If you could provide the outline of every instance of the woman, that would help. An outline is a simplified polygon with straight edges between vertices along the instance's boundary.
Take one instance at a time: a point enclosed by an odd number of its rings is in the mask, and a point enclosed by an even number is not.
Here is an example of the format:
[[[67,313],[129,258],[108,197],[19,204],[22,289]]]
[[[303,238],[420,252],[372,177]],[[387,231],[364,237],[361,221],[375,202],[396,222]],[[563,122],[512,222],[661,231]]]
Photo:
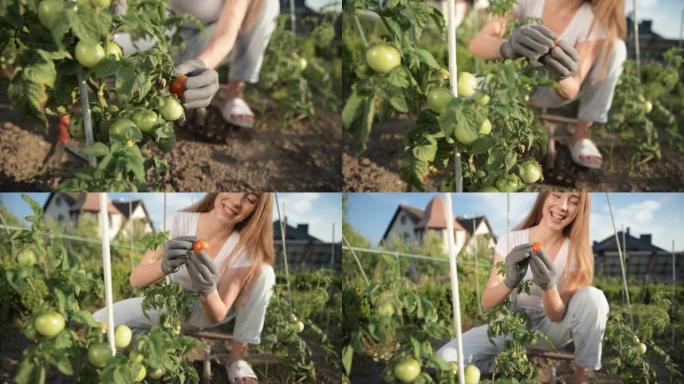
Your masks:
[[[573,342],[575,351],[575,364],[574,373],[575,383],[587,383],[587,376],[590,370],[598,370],[601,366],[602,341],[609,309],[604,293],[590,285],[593,278],[593,255],[589,243],[590,196],[586,193],[569,193],[543,192],[538,197],[530,213],[517,230],[502,237],[496,246],[491,273],[482,297],[482,305],[487,311],[505,301],[507,297],[517,295],[516,308],[530,315],[532,327],[544,333],[556,348],[561,348]],[[488,325],[482,325],[471,329],[463,334],[463,350],[466,363],[472,363],[485,372],[490,372],[497,353],[504,348],[505,337],[496,337],[492,345],[487,336]],[[457,361],[456,343],[455,339],[441,348],[437,353],[448,361]],[[532,280],[533,284],[529,294],[516,294],[516,288],[523,280]],[[496,265],[503,260],[505,264],[505,276],[499,275]],[[534,252],[531,245],[534,241],[543,244],[542,250]]]
[[[553,79],[558,82],[558,88],[540,87],[531,97],[530,104],[541,108],[556,107],[580,98],[578,121],[570,146],[573,161],[588,168],[601,169],[602,157],[596,146],[588,137],[593,123],[606,123],[617,82],[621,74],[626,56],[626,48],[623,40],[626,35],[626,23],[624,15],[624,0],[519,0],[508,18],[493,17],[470,43],[470,50],[474,55],[487,59],[525,57],[533,67],[542,69]],[[533,18],[541,20],[541,25],[527,24],[512,30],[509,39],[503,39],[507,24],[511,18],[516,19]]]
[[[183,325],[183,330],[196,330],[213,327],[235,317],[234,338],[227,364],[228,376],[232,383],[256,383],[256,376],[251,368],[243,359],[247,344],[259,344],[268,302],[272,294],[275,278],[272,266],[274,262],[272,215],[273,198],[271,193],[209,193],[201,201],[187,209],[170,217],[166,227],[170,234],[164,247],[146,253],[130,275],[130,283],[135,288],[142,288],[152,284],[168,275],[172,281],[200,295],[200,302],[192,308],[192,313]],[[125,299],[114,304],[114,323],[127,325],[133,328],[148,328],[157,323],[164,311],[148,312],[149,318],[144,315],[141,306],[143,297]],[[206,239],[209,248],[195,257],[188,257],[195,239]],[[95,318],[103,323],[106,319],[106,307],[94,313]]]
[[[179,14],[191,14],[204,24],[204,29],[200,30],[193,24],[188,24],[181,29],[180,33],[187,45],[187,49],[174,55],[176,60],[181,63],[176,69],[177,75],[188,74],[183,105],[187,108],[203,108],[212,104],[220,109],[224,118],[227,122],[240,127],[251,128],[254,124],[254,114],[242,97],[247,83],[256,83],[270,37],[276,26],[280,8],[279,0],[214,0],[208,1],[186,0],[173,0],[169,8]],[[214,69],[227,60],[231,63],[228,74],[229,81],[217,99],[213,97],[219,89],[218,74]],[[119,34],[115,38],[127,54],[140,48],[139,44],[134,45],[127,34]],[[122,13],[126,11],[119,9],[116,13]]]

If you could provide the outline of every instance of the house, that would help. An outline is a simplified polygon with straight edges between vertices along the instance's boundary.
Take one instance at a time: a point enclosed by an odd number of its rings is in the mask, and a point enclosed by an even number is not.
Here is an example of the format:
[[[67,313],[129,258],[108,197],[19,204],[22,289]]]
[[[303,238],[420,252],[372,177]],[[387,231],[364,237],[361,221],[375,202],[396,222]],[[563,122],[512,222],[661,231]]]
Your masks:
[[[642,20],[638,25],[640,54],[642,60],[649,59],[658,61],[662,60],[662,55],[671,48],[678,46],[679,41],[674,39],[666,39],[653,31],[653,24],[652,20]],[[633,59],[635,50],[634,41],[634,25],[631,17],[627,17],[628,36],[626,41],[629,54],[628,57]]]
[[[631,234],[629,226],[625,231],[619,231],[617,235],[625,260],[626,275],[640,282],[649,281],[667,282],[672,281],[672,251],[667,251],[652,244],[652,234],[642,234],[638,237]],[[595,262],[595,274],[599,276],[620,278],[622,274],[615,235],[612,235],[601,241],[594,241],[592,246]],[[675,253],[675,264],[677,280],[684,280],[684,261],[682,253]]]
[[[406,243],[421,243],[427,234],[434,234],[441,238],[445,253],[448,249],[444,202],[441,195],[437,194],[430,201],[424,210],[404,205],[399,205],[394,213],[382,238],[383,243],[396,236]],[[494,247],[496,239],[488,221],[484,215],[472,218],[458,217],[454,218],[454,237],[457,253],[465,247],[476,244],[471,239],[479,237],[487,238],[486,243],[488,247]]]
[[[74,228],[85,218],[91,218],[95,223],[99,223],[99,216],[100,210],[98,193],[51,193],[43,207],[46,218],[53,218],[61,227]],[[129,213],[128,202],[121,202],[113,203],[107,194],[107,209],[109,225],[108,232],[109,239],[114,239],[122,229],[127,236],[128,232],[128,221],[132,219],[134,228],[146,233],[154,231],[149,215],[142,201],[136,201],[131,204],[133,209]]]
[[[281,226],[285,228],[285,234],[286,248],[288,260],[288,267],[293,270],[310,269],[315,269],[323,267],[341,269],[341,243],[327,243],[309,234],[309,224],[297,224],[295,227],[287,223],[287,216],[283,221],[277,220],[273,222],[274,244],[277,265],[283,263],[282,252],[282,233]]]
[[[126,239],[129,239],[130,228],[136,236],[134,238],[146,233],[151,233],[155,232],[153,224],[148,211],[143,201],[139,200],[125,201],[122,200],[118,201],[114,201],[113,205],[120,211],[124,218],[124,222],[120,228],[120,231]]]

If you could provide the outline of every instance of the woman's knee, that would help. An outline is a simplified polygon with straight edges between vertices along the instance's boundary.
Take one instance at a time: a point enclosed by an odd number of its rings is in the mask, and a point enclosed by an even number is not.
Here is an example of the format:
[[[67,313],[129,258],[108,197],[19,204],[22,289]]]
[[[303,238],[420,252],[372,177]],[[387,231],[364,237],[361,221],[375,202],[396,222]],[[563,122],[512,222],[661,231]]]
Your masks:
[[[599,289],[595,287],[584,287],[586,288],[579,289],[573,296],[571,300],[570,305],[576,309],[587,311],[594,313],[602,317],[607,317],[609,309],[609,305],[603,292]]]

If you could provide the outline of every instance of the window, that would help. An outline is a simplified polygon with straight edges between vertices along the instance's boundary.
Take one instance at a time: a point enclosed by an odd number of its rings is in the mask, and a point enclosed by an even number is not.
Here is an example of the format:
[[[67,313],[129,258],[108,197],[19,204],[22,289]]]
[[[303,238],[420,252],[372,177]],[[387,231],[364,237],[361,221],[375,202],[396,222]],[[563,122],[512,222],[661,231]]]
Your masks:
[[[60,225],[61,226],[65,225],[64,224],[65,217],[61,214],[59,214],[57,218],[58,222]]]
[[[400,223],[403,225],[405,225],[407,220],[406,216],[404,215],[402,215],[400,219]]]
[[[61,199],[58,195],[55,200],[55,204],[57,207],[61,206]]]

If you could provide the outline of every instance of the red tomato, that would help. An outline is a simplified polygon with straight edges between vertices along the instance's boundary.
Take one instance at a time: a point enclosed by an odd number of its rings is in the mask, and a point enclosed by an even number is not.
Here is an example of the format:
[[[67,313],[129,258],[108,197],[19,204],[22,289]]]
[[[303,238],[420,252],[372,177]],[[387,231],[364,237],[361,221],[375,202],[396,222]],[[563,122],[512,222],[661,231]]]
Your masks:
[[[538,242],[534,242],[533,244],[532,242],[532,248],[533,252],[537,253],[541,251],[542,249],[542,244]]]
[[[199,254],[199,253],[208,249],[208,244],[206,240],[201,239],[196,241],[193,244],[193,251],[195,254]]]
[[[186,88],[185,84],[189,76],[183,75],[175,79],[171,84],[170,88],[170,92],[174,94],[180,99],[183,97]]]

